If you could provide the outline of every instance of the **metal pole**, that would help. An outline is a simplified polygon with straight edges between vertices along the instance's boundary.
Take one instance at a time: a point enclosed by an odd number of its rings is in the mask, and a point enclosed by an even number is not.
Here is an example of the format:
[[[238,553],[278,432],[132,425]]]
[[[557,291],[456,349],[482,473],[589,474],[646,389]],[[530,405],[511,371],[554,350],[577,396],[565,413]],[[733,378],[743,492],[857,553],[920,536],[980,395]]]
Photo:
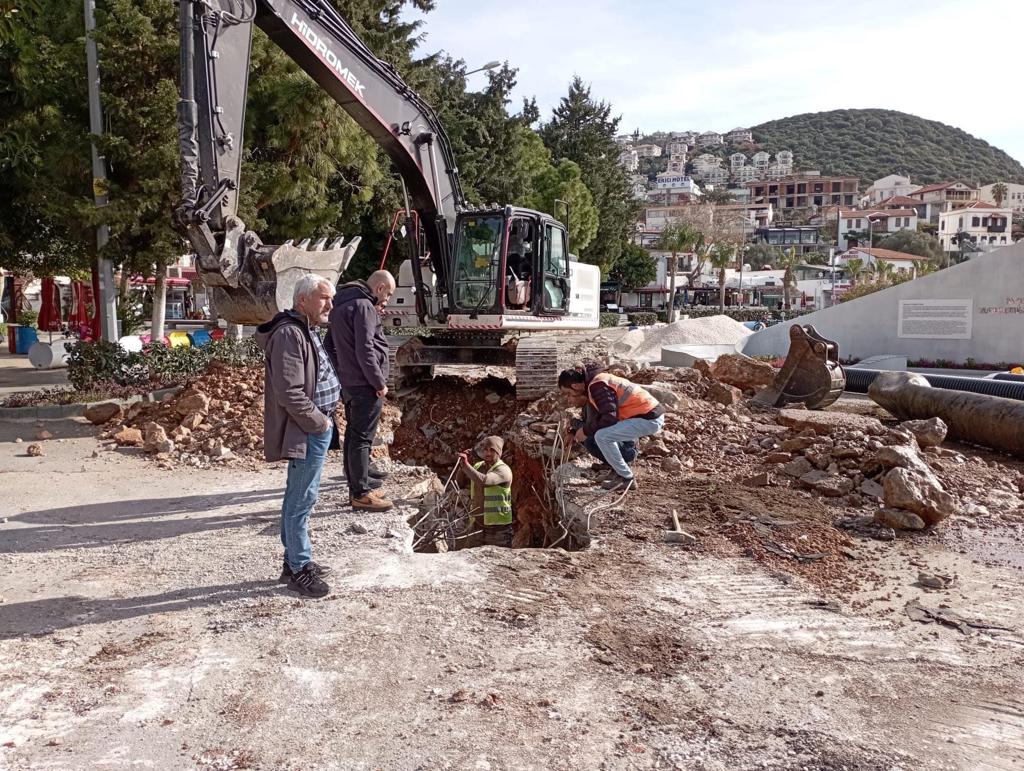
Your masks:
[[[96,207],[107,206],[107,182],[104,156],[100,155],[94,138],[103,134],[103,122],[101,102],[97,50],[95,39],[95,0],[84,0],[90,129],[93,139],[91,144],[94,202]],[[97,241],[99,292],[98,298],[102,339],[108,342],[118,342],[116,303],[116,290],[114,282],[113,266],[111,260],[102,256],[102,252],[109,239],[109,229],[106,223],[97,226]]]

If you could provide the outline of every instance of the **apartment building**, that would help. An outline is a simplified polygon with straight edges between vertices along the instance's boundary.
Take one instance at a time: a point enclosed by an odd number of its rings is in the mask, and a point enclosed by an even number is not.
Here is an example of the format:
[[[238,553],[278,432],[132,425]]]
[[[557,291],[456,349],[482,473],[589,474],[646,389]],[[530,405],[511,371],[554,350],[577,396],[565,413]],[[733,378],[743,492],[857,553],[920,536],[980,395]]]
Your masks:
[[[701,133],[697,139],[697,145],[701,147],[706,147],[719,146],[724,143],[722,135],[716,132],[709,131]]]
[[[737,152],[729,155],[730,171],[734,176],[740,169],[745,167],[747,163],[747,155]]]
[[[1006,189],[1006,193],[1000,205],[1011,208],[1016,213],[1024,213],[1024,185],[1013,183],[1002,183]],[[982,186],[979,190],[979,200],[993,204],[997,203],[992,193],[993,189],[997,183]]]
[[[986,251],[1013,243],[1011,233],[1013,210],[1007,206],[1000,207],[981,201],[973,201],[961,207],[941,212],[939,216],[938,236],[944,252],[968,254]],[[970,245],[963,244],[957,239],[960,234],[969,241]]]
[[[853,259],[859,259],[862,265],[866,267],[874,264],[881,260],[893,266],[896,271],[912,273],[915,271],[914,263],[923,259],[918,255],[906,253],[893,250],[861,247],[853,247],[836,256],[836,266],[845,270],[849,261]]]
[[[731,144],[740,144],[746,142],[752,142],[753,138],[751,130],[748,128],[735,128],[726,134],[726,140]]]
[[[757,173],[759,179],[767,178],[768,170],[771,162],[771,158],[770,154],[764,151],[759,151],[752,156],[751,161],[752,165]]]
[[[815,173],[794,174],[777,180],[758,180],[746,183],[751,192],[751,200],[756,203],[771,203],[776,211],[833,205],[840,205],[852,208],[858,199],[859,180],[855,177],[845,176],[825,176]]]
[[[722,166],[722,159],[717,156],[706,153],[700,155],[693,159],[694,174],[703,180],[708,173],[715,169],[720,169]]]
[[[951,181],[927,185],[907,194],[907,197],[914,199],[919,217],[923,220],[937,223],[941,213],[956,209],[978,200],[978,191],[970,186],[959,181]]]
[[[663,151],[660,146],[653,144],[640,144],[635,146],[635,150],[640,158],[662,157]]]
[[[912,183],[909,177],[897,174],[892,174],[874,181],[866,190],[867,205],[873,206],[887,199],[899,196],[905,196],[921,187]]]
[[[842,251],[855,247],[876,242],[888,234],[906,230],[916,230],[918,222],[916,209],[859,210],[839,211],[840,221],[838,231],[838,248]],[[834,216],[826,218],[834,221]]]
[[[627,147],[620,152],[619,158],[619,162],[628,172],[633,173],[637,171],[639,167],[639,155],[636,149],[631,147]]]
[[[823,251],[828,248],[821,241],[819,230],[816,226],[769,226],[756,229],[753,240],[771,245],[783,250],[791,248],[795,249],[797,254],[804,255],[810,252]]]
[[[690,145],[684,141],[675,139],[669,142],[666,149],[670,156],[680,156],[685,160],[686,157],[689,151]]]

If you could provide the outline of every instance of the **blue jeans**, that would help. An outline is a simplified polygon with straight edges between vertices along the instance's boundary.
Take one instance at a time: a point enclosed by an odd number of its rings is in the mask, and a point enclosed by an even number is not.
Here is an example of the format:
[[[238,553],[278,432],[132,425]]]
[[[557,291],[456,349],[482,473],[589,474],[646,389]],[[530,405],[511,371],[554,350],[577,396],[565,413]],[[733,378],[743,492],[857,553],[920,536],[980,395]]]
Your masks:
[[[594,434],[594,439],[605,460],[619,476],[628,479],[632,479],[633,475],[624,459],[619,444],[630,441],[635,441],[641,437],[655,434],[664,427],[665,417],[661,415],[654,419],[634,418],[625,419],[612,426],[600,429]]]
[[[288,462],[287,481],[282,507],[281,526],[281,538],[285,551],[285,560],[293,572],[299,572],[311,559],[311,544],[308,533],[308,519],[317,500],[321,476],[333,432],[329,428],[324,434],[308,434],[305,459],[293,459]]]
[[[625,463],[630,464],[637,458],[638,454],[635,441],[627,441],[619,443],[619,450]],[[583,443],[583,447],[594,457],[600,462],[607,464],[607,461],[597,444],[594,437],[587,437]]]

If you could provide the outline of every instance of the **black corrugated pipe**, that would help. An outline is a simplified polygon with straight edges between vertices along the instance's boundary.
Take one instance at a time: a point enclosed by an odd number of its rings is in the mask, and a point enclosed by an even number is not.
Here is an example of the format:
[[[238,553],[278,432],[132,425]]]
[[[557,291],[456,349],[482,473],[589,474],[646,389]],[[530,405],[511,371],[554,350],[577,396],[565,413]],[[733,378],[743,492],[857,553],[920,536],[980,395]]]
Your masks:
[[[983,394],[1024,401],[1024,381],[1008,381],[1002,378],[988,379],[918,373],[923,375],[932,387]],[[843,368],[846,376],[846,391],[857,393],[867,393],[870,385],[882,371],[875,370],[852,368]]]
[[[1005,381],[1021,382],[1024,383],[1024,375],[1003,372],[993,375],[990,379]]]

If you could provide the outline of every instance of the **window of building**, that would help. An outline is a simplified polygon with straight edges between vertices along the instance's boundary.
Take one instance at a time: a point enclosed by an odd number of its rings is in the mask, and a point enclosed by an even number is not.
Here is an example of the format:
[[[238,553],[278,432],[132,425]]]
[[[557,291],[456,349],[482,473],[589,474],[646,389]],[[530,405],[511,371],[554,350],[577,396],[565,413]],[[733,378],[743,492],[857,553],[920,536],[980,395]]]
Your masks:
[[[973,217],[972,220],[972,227],[978,227],[979,225],[979,218],[977,217]]]
[[[1006,237],[1005,236],[1001,236],[1003,237],[1000,237],[1000,243],[1006,243],[1007,241]]]
[[[856,218],[856,223],[855,227],[860,230],[862,226],[862,220],[858,218],[857,220]]]
[[[964,223],[964,219],[963,217],[959,217],[959,222],[958,227],[961,228],[963,227]]]
[[[639,294],[639,303],[640,307],[653,307],[653,294],[648,292]]]
[[[852,219],[847,219],[846,221],[846,225],[847,229],[852,229],[854,228]]]

